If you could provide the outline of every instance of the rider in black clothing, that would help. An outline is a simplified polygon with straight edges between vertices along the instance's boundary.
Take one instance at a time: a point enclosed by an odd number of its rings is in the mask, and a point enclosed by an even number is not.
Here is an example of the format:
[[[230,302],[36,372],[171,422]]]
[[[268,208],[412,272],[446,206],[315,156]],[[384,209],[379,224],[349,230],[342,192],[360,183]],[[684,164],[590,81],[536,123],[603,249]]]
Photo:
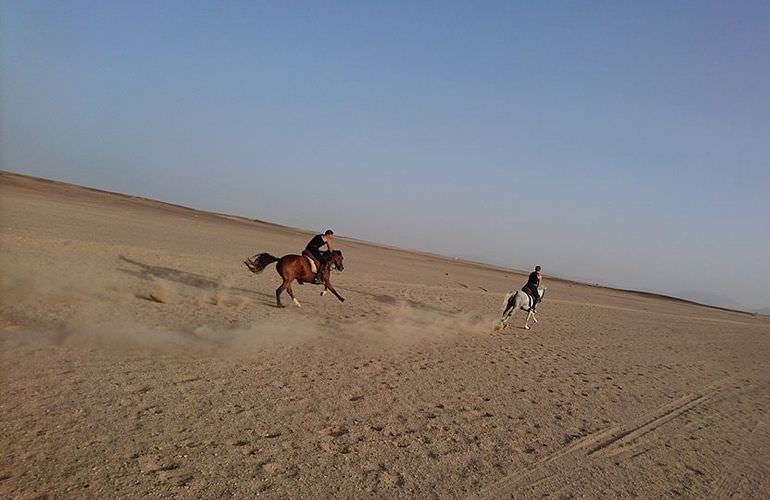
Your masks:
[[[533,298],[533,304],[531,308],[532,311],[536,311],[536,307],[537,303],[540,299],[538,288],[541,282],[542,278],[540,271],[541,267],[538,265],[532,273],[530,273],[528,281],[524,288],[529,289],[532,294]]]
[[[316,283],[322,283],[322,271],[323,257],[321,253],[320,247],[326,245],[329,252],[333,250],[331,243],[333,236],[333,231],[329,229],[323,234],[319,234],[313,237],[307,245],[303,254],[304,255],[310,254],[315,262],[317,270]]]

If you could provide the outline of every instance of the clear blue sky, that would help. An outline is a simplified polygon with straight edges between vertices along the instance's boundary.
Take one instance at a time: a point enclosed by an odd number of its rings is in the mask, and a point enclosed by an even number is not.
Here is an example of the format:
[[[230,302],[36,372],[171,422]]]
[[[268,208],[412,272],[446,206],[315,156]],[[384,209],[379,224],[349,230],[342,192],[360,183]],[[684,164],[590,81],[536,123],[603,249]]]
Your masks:
[[[319,230],[332,227],[340,234],[524,268],[540,263],[546,272],[618,286],[666,292],[752,308],[770,304],[770,1],[729,2],[616,1],[598,2],[256,2],[104,2],[6,0],[0,3],[0,45],[1,165],[4,169]]]

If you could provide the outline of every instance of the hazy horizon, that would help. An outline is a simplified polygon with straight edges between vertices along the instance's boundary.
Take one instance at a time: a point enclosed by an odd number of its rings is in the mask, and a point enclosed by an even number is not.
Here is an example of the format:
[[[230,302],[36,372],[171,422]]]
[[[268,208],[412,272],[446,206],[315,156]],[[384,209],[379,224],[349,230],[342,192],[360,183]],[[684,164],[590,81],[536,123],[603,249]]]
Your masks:
[[[545,275],[545,287],[549,278],[571,280],[593,285],[598,285],[623,290],[658,293],[694,301],[707,305],[715,305],[721,307],[744,309],[751,311],[764,309],[764,314],[770,314],[770,308],[748,309],[729,299],[715,294],[711,295],[707,293],[703,294],[692,290],[675,293],[633,288],[628,288],[607,282],[598,282],[589,278],[582,278],[566,274],[551,274]],[[493,262],[484,256],[458,255],[444,254],[428,248],[423,248],[400,246],[390,242],[372,240],[363,238],[356,235],[343,235],[336,233],[337,237],[343,240],[347,239],[396,248],[403,250],[428,253],[450,259],[455,258],[465,261],[502,267],[508,269],[525,273],[531,270],[502,263]],[[252,215],[233,213],[202,209],[198,207],[185,205],[168,200],[163,200],[143,197],[134,193],[126,193],[108,190],[94,186],[89,186],[70,183],[64,179],[40,178],[44,179],[67,183],[89,189],[93,189],[125,196],[140,197],[159,202],[172,204],[194,210],[202,210],[221,215],[243,217],[244,219],[283,226],[302,231],[313,232],[322,232],[324,229],[293,226],[278,221],[266,220]],[[30,175],[19,172],[4,170],[13,174]]]
[[[526,270],[539,263],[549,274],[622,288],[652,291],[719,305],[753,310],[770,307],[770,141],[767,133],[770,111],[770,2],[675,4],[665,2],[520,5],[494,1],[476,6],[454,2],[297,4],[177,2],[152,3],[50,2],[8,2],[0,4],[0,169],[309,229],[332,228],[341,235]]]

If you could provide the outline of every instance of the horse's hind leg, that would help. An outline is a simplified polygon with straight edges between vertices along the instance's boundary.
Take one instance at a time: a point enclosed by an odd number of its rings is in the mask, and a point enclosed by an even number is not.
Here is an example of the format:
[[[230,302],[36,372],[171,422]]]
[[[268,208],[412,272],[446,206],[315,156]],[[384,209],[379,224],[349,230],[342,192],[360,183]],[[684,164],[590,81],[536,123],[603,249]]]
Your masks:
[[[300,302],[296,299],[293,293],[293,291],[290,284],[288,285],[286,289],[288,293],[292,299],[293,303],[298,307],[302,307],[301,306]]]
[[[516,312],[516,308],[515,305],[509,308],[509,311],[506,317],[505,318],[505,325],[507,326],[510,319],[514,316]]]
[[[515,311],[515,309],[511,307],[509,307],[502,313],[502,318],[497,328],[499,330],[504,330],[508,325],[508,321]]]
[[[280,296],[283,292],[285,290],[290,286],[288,280],[284,279],[283,283],[276,290],[276,295],[277,307],[281,308],[286,307],[281,303]]]

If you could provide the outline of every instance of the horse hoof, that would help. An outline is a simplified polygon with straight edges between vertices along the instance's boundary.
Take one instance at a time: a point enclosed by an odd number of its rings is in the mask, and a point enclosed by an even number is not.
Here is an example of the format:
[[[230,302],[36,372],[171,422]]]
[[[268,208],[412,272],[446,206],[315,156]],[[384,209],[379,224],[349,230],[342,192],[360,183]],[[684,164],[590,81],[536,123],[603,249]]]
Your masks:
[[[301,308],[301,305],[299,301],[295,299],[294,298],[293,303],[299,308]]]
[[[277,304],[277,307],[280,308],[285,308],[286,306],[282,304]]]
[[[524,329],[529,330],[532,328],[528,326],[525,326]]]

